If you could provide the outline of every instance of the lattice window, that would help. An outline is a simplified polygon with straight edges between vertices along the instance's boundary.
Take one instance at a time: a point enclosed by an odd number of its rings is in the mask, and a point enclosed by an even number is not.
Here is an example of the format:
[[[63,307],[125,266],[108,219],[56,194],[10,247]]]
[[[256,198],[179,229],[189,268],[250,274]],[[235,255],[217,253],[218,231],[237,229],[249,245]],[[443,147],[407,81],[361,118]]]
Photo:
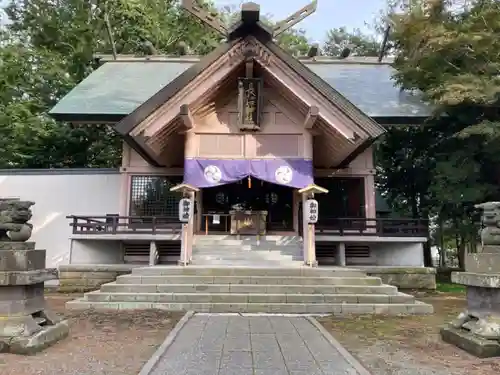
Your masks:
[[[179,184],[182,182],[182,176],[132,176],[131,180],[130,197],[130,209],[129,211],[131,216],[143,216],[168,217],[174,219],[178,219],[178,205],[182,194],[170,192],[170,188]]]
[[[365,203],[364,178],[350,177],[343,178],[335,177],[333,178],[316,178],[315,183],[329,190],[329,194],[319,194],[316,198],[320,205],[319,221],[323,218],[365,218]]]

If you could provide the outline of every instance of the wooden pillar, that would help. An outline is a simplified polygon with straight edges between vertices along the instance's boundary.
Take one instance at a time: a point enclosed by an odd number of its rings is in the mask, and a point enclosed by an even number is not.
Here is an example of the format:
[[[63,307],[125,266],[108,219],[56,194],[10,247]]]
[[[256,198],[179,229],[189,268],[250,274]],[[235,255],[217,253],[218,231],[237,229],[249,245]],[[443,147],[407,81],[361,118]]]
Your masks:
[[[308,211],[308,207],[306,205],[308,199],[313,199],[315,193],[328,193],[328,190],[320,187],[313,184],[299,190],[299,195],[300,193],[302,198],[303,218],[303,225],[304,261],[306,265],[313,266],[317,266],[316,254],[315,249],[315,223],[309,223],[309,218],[307,215]],[[321,211],[321,206],[317,208]]]
[[[299,231],[299,222],[298,218],[299,212],[299,208],[300,202],[298,198],[299,196],[298,192],[294,190],[293,195],[293,200],[292,204],[293,210],[293,229],[296,235]]]
[[[187,259],[188,255],[187,248],[188,250],[188,223],[182,223],[181,238],[181,245],[180,258],[178,264],[181,265],[186,265],[189,263],[188,262],[184,260]]]
[[[187,255],[188,263],[191,263],[192,259],[192,250],[194,239],[195,218],[194,214],[188,223],[188,234],[187,239],[188,237],[187,249],[188,253]],[[189,193],[189,199],[190,199],[193,206],[194,208],[196,197],[196,193],[193,191]]]
[[[376,227],[375,229],[376,223],[376,197],[374,175],[368,175],[370,176],[365,176],[364,181],[365,203],[365,216],[367,219],[366,224],[370,227],[366,231],[370,233],[376,233]],[[368,220],[373,219],[375,220]]]
[[[119,207],[119,212],[118,212],[120,216],[129,216],[129,206],[131,183],[131,178],[129,174],[125,172],[121,172],[120,179],[120,183],[119,200],[120,198]]]
[[[302,227],[303,237],[303,256],[304,264],[308,264],[309,242],[309,234],[306,213],[306,205],[307,195],[305,194],[301,194],[302,214],[303,218],[302,223],[303,229]]]
[[[123,142],[122,149],[122,163],[120,171],[120,186],[119,197],[120,201],[119,208],[119,212],[118,212],[120,216],[129,216],[130,203],[131,177],[127,170],[130,165],[131,153],[131,149],[129,145]]]
[[[186,265],[190,263],[192,259],[192,248],[194,240],[194,225],[195,221],[194,214],[192,214],[188,222],[182,222],[181,241],[181,256],[179,262],[180,265]],[[181,192],[184,198],[188,198],[191,202],[192,207],[194,207],[195,199],[195,194],[201,190],[187,184],[181,184],[170,189],[170,191],[177,192]]]
[[[193,214],[187,223],[182,223],[181,244],[181,255],[180,264],[185,265],[190,264],[192,259],[192,248],[194,240],[194,227],[195,219]],[[190,199],[192,205],[194,205],[195,199],[195,192],[190,191],[184,193],[186,198]]]
[[[156,244],[156,241],[151,241],[150,244],[149,261],[149,265],[152,266],[158,264],[159,260],[159,256]]]
[[[195,222],[194,233],[205,230],[204,229],[203,216],[202,217],[203,206],[202,204],[203,200],[203,192],[204,191],[200,190],[195,194],[195,198],[197,206],[196,223]]]
[[[315,247],[315,225],[311,223],[308,223],[306,201],[314,197],[312,193],[306,192],[302,193],[303,217],[304,243],[305,264],[312,267],[317,265]]]
[[[345,247],[345,243],[342,242],[338,244],[336,258],[336,263],[337,265],[342,267],[346,266],[346,258]]]

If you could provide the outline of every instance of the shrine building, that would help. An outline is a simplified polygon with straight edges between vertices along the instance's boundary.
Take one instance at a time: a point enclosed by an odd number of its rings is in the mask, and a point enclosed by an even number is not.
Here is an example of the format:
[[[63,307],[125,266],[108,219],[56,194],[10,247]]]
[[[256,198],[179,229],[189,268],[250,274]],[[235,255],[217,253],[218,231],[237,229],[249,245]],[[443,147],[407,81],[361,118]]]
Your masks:
[[[301,262],[310,265],[334,264],[373,267],[424,267],[423,246],[428,240],[428,220],[397,217],[389,211],[375,188],[374,144],[390,126],[422,123],[432,112],[419,98],[399,89],[392,79],[393,69],[387,61],[369,58],[294,57],[275,42],[275,37],[288,28],[286,23],[270,28],[259,21],[259,8],[251,2],[242,6],[241,20],[229,28],[214,20],[203,19],[227,38],[207,56],[99,56],[99,67],[65,96],[49,113],[54,119],[84,126],[107,125],[123,138],[121,169],[112,173],[118,182],[112,188],[103,183],[93,189],[96,196],[109,188],[105,204],[112,204],[116,211],[105,211],[104,204],[62,208],[65,232],[59,236],[71,246],[68,264],[108,263],[153,264],[178,261],[189,266],[197,240],[210,237],[219,242],[240,238],[260,242],[272,236],[299,243]],[[190,200],[193,209],[183,223],[178,201],[184,198]],[[110,247],[119,254],[110,259]],[[305,206],[313,199],[317,207]],[[82,193],[89,201],[92,194]]]

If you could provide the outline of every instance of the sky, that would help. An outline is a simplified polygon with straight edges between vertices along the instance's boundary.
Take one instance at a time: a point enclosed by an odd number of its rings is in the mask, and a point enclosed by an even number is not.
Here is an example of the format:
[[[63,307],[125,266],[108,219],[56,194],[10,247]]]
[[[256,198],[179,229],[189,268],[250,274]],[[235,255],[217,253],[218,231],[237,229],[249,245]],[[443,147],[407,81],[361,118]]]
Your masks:
[[[296,27],[306,30],[306,35],[313,41],[324,41],[326,33],[329,29],[346,26],[348,30],[355,28],[359,28],[363,31],[370,32],[368,28],[365,26],[365,22],[370,24],[384,7],[387,0],[318,0],[318,7],[316,12],[298,24]],[[271,14],[275,21],[282,20],[311,2],[311,0],[252,0],[261,5],[261,14]],[[239,0],[215,0],[215,3],[218,7],[230,5],[239,5]]]

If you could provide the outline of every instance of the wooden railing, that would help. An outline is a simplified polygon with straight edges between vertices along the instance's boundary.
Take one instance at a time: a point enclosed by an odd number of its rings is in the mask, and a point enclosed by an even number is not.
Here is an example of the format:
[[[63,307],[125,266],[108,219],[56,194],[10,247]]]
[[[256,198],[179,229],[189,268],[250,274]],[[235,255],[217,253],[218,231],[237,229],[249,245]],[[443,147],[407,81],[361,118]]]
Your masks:
[[[125,233],[150,234],[181,233],[181,224],[178,217],[132,216],[107,215],[101,216],[80,216],[72,215],[66,217],[72,221],[68,224],[72,227],[73,234],[91,234],[95,235],[104,234],[121,234]]]
[[[399,219],[379,218],[375,219],[367,218],[321,218],[315,226],[316,233],[326,235],[339,235],[343,236],[348,235],[374,236],[389,237],[429,237],[428,220],[420,219]]]
[[[207,213],[202,215],[203,232],[207,235],[211,232],[224,233],[230,233],[231,225],[231,215],[224,213],[219,214],[217,213]],[[218,223],[214,223],[214,217],[218,217]]]

